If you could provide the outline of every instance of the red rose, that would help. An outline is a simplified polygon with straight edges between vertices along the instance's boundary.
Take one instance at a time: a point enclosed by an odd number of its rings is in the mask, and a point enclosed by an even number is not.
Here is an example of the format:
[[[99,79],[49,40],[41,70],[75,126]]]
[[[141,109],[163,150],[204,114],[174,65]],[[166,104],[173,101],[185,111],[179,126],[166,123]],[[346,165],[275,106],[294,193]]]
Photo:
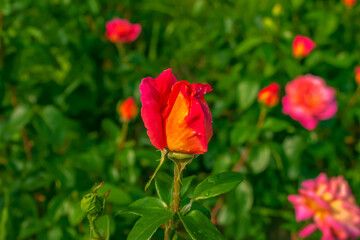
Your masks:
[[[165,148],[172,152],[178,152],[190,154],[202,154],[207,151],[207,145],[213,134],[211,113],[203,95],[211,91],[211,86],[207,84],[199,84],[195,83],[191,84],[186,81],[177,81],[170,68],[164,71],[155,79],[149,77],[143,79],[140,85],[141,99],[142,105],[141,114],[149,137],[153,145],[158,149],[162,150]]]

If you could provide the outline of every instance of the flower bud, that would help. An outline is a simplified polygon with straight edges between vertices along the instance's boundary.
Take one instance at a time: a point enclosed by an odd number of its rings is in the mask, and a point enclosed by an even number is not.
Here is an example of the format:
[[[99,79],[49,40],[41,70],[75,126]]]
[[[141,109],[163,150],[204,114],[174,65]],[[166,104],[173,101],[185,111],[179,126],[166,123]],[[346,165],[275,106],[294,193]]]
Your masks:
[[[316,46],[315,42],[313,42],[310,38],[303,36],[300,35],[296,36],[293,42],[292,47],[293,55],[298,58],[305,57],[309,55],[310,53]]]
[[[138,112],[138,109],[136,104],[133,98],[132,97],[128,97],[125,101],[120,104],[118,104],[118,113],[120,116],[122,121],[128,122],[136,116]]]
[[[82,211],[86,213],[87,215],[92,217],[95,218],[99,215],[100,215],[105,206],[105,200],[110,194],[110,190],[106,191],[104,195],[103,196],[99,196],[97,192],[98,189],[102,186],[103,182],[97,186],[95,184],[95,188],[91,193],[87,194],[82,198],[81,203],[81,207]]]
[[[275,83],[271,83],[270,85],[262,89],[258,94],[258,100],[261,104],[262,103],[268,107],[273,107],[277,105],[279,101],[279,93],[280,87],[279,85]]]
[[[81,201],[81,207],[82,211],[91,216],[98,216],[101,212],[103,208],[103,198],[98,196],[98,194],[96,193],[90,193],[86,195],[85,195]]]

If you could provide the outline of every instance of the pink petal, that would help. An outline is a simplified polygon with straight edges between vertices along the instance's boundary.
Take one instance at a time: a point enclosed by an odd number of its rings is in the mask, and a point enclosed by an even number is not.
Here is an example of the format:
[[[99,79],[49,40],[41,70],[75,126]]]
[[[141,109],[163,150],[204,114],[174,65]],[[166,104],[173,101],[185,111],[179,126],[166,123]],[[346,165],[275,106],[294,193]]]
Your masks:
[[[308,225],[304,228],[304,229],[300,231],[299,236],[302,238],[304,238],[308,236],[314,232],[317,228],[315,224],[310,224]]]
[[[305,206],[299,205],[301,206],[294,206],[295,208],[296,221],[298,222],[306,220],[310,218],[314,215],[314,211],[309,208]]]
[[[138,37],[141,32],[142,28],[140,24],[133,24],[131,27],[131,31],[129,37],[129,41],[133,41]]]
[[[158,149],[163,150],[165,142],[164,141],[164,136],[162,120],[162,111],[166,108],[168,99],[171,91],[172,86],[177,82],[173,74],[171,69],[169,69],[164,71],[155,79],[149,77],[143,79],[140,85],[141,99],[142,104],[141,113],[142,118],[147,129],[147,133],[153,145]]]

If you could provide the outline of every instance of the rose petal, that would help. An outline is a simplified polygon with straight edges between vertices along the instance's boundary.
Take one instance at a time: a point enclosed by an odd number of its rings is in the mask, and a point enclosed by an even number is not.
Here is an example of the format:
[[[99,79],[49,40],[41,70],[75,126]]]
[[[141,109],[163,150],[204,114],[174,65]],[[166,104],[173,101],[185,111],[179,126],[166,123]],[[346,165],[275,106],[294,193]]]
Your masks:
[[[141,100],[142,104],[141,113],[142,118],[147,129],[147,132],[151,142],[158,149],[163,150],[165,143],[164,137],[163,126],[161,115],[162,115],[162,111],[166,108],[168,99],[172,88],[176,81],[171,69],[167,69],[155,79],[151,78],[144,78],[140,84]]]
[[[300,231],[299,236],[302,238],[304,238],[308,236],[314,232],[317,228],[315,224],[310,224],[308,225],[303,229]]]

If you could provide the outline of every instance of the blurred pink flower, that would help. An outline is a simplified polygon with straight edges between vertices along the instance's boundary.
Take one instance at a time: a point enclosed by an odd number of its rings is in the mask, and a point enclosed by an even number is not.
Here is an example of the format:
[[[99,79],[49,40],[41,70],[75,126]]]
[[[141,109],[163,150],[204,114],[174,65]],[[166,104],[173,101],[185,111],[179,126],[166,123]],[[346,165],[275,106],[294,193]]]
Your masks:
[[[355,5],[356,1],[357,0],[343,0],[344,4],[348,7],[353,7]]]
[[[359,66],[355,68],[355,79],[358,84],[360,84],[360,66]]]
[[[304,57],[308,55],[316,46],[316,44],[309,38],[304,36],[298,35],[297,35],[294,40],[292,46],[292,51],[294,56],[297,57]]]
[[[285,89],[286,95],[282,99],[283,108],[282,110],[284,114],[288,114],[293,119],[298,121],[305,128],[312,131],[317,125],[319,121],[328,119],[334,116],[337,111],[337,103],[335,97],[335,91],[332,87],[328,87],[322,78],[308,74],[309,75],[300,76],[287,84]]]
[[[341,240],[345,240],[349,238],[356,239],[360,236],[360,209],[357,205],[346,180],[342,176],[334,177],[329,179],[325,173],[321,173],[316,179],[307,180],[302,183],[302,187],[299,191],[300,195],[289,195],[288,200],[294,205],[297,222],[308,220],[312,218],[314,222],[308,225],[300,231],[299,236],[303,238],[311,234],[318,228],[322,233],[322,237],[321,240],[333,240],[337,239]]]
[[[108,39],[112,42],[117,43],[125,43],[134,41],[139,35],[141,31],[141,25],[139,24],[132,24],[127,20],[125,19],[115,18],[112,20],[107,22],[106,25],[106,35]]]

